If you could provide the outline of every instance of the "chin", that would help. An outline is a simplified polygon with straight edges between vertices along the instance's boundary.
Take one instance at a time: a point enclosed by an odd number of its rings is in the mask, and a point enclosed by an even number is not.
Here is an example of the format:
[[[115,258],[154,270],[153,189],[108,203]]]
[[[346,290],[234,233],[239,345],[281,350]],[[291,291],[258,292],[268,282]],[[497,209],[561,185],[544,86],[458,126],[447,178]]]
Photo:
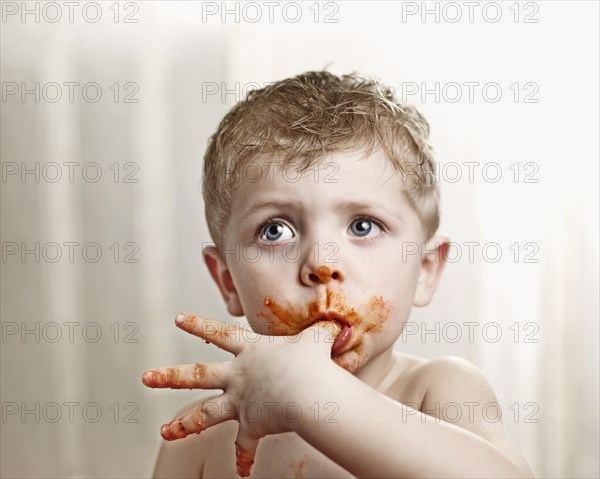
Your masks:
[[[353,374],[357,373],[367,363],[369,359],[368,355],[361,350],[361,348],[355,348],[343,353],[338,356],[331,357],[336,364],[349,372]]]

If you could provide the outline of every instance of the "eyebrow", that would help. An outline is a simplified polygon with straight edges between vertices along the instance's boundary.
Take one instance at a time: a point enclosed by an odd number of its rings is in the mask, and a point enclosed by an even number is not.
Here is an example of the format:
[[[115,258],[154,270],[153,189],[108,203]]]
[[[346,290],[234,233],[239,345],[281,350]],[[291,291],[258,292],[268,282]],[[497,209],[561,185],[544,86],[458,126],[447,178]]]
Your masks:
[[[334,207],[335,211],[366,210],[382,210],[387,214],[403,222],[402,216],[398,213],[391,210],[380,204],[376,204],[353,200],[347,200],[336,203]],[[298,202],[294,202],[286,200],[270,199],[256,201],[247,208],[242,216],[242,223],[251,215],[267,207],[282,209],[289,208],[293,209],[298,207]]]
[[[335,208],[337,212],[338,211],[363,210],[380,210],[384,212],[388,215],[404,223],[404,217],[398,212],[388,208],[382,204],[365,202],[353,200],[347,200],[336,204]]]
[[[256,201],[249,206],[244,212],[242,216],[242,221],[250,215],[255,213],[262,209],[269,207],[276,208],[292,208],[298,205],[296,204],[298,203],[285,200],[268,199],[266,200],[262,200]]]

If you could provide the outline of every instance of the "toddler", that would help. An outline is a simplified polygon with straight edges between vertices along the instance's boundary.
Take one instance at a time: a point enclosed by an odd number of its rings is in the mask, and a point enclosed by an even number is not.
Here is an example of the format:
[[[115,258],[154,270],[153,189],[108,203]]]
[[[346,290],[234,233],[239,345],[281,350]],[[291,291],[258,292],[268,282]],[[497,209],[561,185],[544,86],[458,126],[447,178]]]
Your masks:
[[[430,360],[393,350],[413,307],[430,303],[446,263],[450,240],[439,232],[439,195],[427,121],[415,108],[398,103],[390,89],[355,74],[339,76],[324,71],[305,73],[251,92],[226,115],[210,140],[204,161],[203,192],[208,226],[215,245],[204,248],[203,257],[231,316],[245,316],[250,328],[184,313],[176,317],[176,326],[235,355],[230,361],[151,369],[143,374],[144,385],[155,388],[188,388],[221,390],[190,405],[160,430],[164,442],[155,469],[155,477],[292,477],[296,478],[363,477],[534,477],[500,420],[487,421],[483,409],[498,402],[490,385],[475,365],[451,355]]]

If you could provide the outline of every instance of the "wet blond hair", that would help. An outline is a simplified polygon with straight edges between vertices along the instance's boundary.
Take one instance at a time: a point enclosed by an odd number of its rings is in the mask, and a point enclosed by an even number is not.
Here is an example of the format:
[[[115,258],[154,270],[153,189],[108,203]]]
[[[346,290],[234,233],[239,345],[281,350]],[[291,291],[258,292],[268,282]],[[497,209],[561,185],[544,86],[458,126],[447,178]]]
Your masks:
[[[279,164],[298,163],[298,172],[307,170],[329,153],[360,148],[368,155],[380,147],[396,171],[402,173],[404,194],[418,215],[427,241],[435,234],[439,225],[439,190],[436,182],[431,180],[435,174],[435,163],[429,141],[429,124],[416,108],[398,102],[390,89],[373,80],[353,74],[338,76],[326,71],[313,71],[279,81],[261,89],[253,90],[227,113],[210,139],[204,158],[202,187],[207,222],[212,239],[220,251],[231,212],[232,194],[240,168],[259,156],[276,157]]]

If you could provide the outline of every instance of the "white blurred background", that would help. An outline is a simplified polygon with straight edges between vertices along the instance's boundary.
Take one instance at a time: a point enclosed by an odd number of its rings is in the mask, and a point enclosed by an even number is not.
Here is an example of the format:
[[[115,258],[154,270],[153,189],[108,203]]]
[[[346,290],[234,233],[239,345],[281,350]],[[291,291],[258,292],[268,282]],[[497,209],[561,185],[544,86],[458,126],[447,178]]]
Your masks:
[[[144,389],[139,377],[149,367],[228,359],[229,355],[179,331],[172,322],[178,311],[188,311],[226,321],[230,318],[201,258],[202,243],[210,242],[199,188],[204,149],[222,116],[250,88],[306,71],[327,67],[336,74],[357,71],[396,88],[403,99],[420,107],[431,124],[433,142],[442,174],[442,229],[455,243],[453,262],[447,266],[434,302],[414,312],[397,349],[428,358],[455,354],[476,363],[492,384],[503,409],[503,421],[538,477],[599,477],[598,142],[598,2],[590,2],[452,2],[311,2],[247,3],[149,2],[78,2],[2,2],[1,45],[2,102],[1,107],[2,212],[1,477],[150,477],[161,440],[158,428],[198,392]]]

